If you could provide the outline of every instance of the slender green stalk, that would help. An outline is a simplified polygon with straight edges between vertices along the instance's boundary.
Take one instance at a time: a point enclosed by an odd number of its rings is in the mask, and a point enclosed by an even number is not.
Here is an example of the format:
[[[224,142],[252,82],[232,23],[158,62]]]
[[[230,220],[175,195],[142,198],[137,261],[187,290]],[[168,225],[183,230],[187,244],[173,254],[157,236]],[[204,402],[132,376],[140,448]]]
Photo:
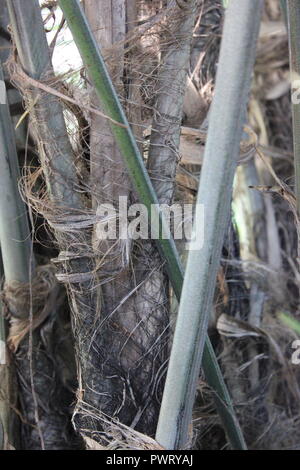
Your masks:
[[[111,124],[112,131],[121,151],[134,186],[139,195],[140,199],[150,211],[151,205],[155,204],[157,208],[156,217],[161,221],[162,233],[166,233],[166,223],[162,214],[158,208],[158,200],[131,130],[106,68],[103,58],[92,34],[78,0],[59,0],[60,4],[90,77],[94,83],[95,89],[107,115],[127,127]],[[209,384],[213,387],[218,397],[220,416],[232,447],[238,449],[244,449],[245,445],[242,434],[236,419],[230,398],[212,347],[208,337],[206,337],[205,356],[203,368]],[[166,261],[166,268],[176,296],[179,300],[183,282],[183,271],[175,245],[172,239],[162,237],[157,244],[159,250],[162,256]]]
[[[14,132],[9,111],[8,102],[1,62],[7,60],[9,42],[5,39],[1,39],[0,44],[0,163],[0,186],[2,191],[0,201],[0,245],[3,250],[3,260],[0,250],[0,283],[3,279],[4,271],[3,261],[5,262],[5,275],[7,283],[14,281],[27,282],[29,278],[30,260],[29,230],[25,206],[20,196],[18,189],[19,171]],[[13,373],[7,352],[6,342],[8,326],[2,314],[2,306],[0,301],[0,449],[9,449],[11,445],[17,446],[18,438],[16,415],[12,412],[9,402],[14,404],[15,394],[12,385]],[[1,25],[4,29],[8,23],[5,5],[1,5]]]
[[[31,261],[30,254],[30,234],[25,205],[20,196],[18,188],[19,174],[18,158],[16,149],[14,132],[9,111],[5,86],[1,89],[0,120],[0,185],[1,189],[0,206],[0,244],[2,252],[0,263],[0,278],[5,274],[5,280],[8,285],[15,280],[21,283],[27,283],[30,278]],[[11,384],[12,376],[11,366],[8,362],[6,346],[6,334],[7,326],[0,312],[0,431],[0,448],[7,448],[11,445],[15,445],[17,439],[15,425],[15,419],[9,405],[9,401],[13,403]],[[0,62],[0,84],[4,79]]]
[[[30,271],[30,234],[25,205],[21,198],[18,188],[18,184],[20,176],[19,171],[18,158],[15,143],[14,132],[7,102],[6,94],[4,98],[5,104],[0,104],[0,185],[1,189],[0,206],[0,241],[2,249],[3,264],[6,282],[17,281],[25,283],[29,281]],[[0,63],[0,82],[3,81],[3,73]]]
[[[298,0],[288,0],[287,5],[287,12],[289,40],[290,62],[292,89],[294,88],[299,89],[300,77],[300,4]],[[297,202],[297,207],[299,213],[300,211],[300,106],[298,98],[293,99],[293,93],[292,96],[293,131],[294,151],[295,186],[295,191]]]
[[[259,0],[231,0],[225,16],[225,21],[217,75],[215,93],[211,110],[209,127],[197,200],[197,207],[203,205],[205,212],[204,235],[204,244],[202,248],[189,252],[188,260],[167,376],[156,438],[164,447],[171,449],[184,447],[188,439],[188,429],[192,416],[192,410],[209,318],[213,305],[213,297],[224,237],[230,215],[233,178],[239,153],[239,147],[243,130],[244,108],[248,99],[252,69],[254,64],[257,39],[263,2]],[[194,225],[197,229],[202,222],[196,209]]]
[[[284,324],[295,332],[299,335],[300,335],[300,322],[291,315],[283,312],[278,313],[278,317],[282,322]]]

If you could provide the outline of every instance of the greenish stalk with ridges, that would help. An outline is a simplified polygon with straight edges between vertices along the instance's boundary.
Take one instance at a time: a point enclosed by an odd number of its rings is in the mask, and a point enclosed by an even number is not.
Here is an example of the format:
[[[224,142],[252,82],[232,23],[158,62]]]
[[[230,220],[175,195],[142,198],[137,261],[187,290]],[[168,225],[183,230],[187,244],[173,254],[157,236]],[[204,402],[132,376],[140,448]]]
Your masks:
[[[300,213],[300,105],[297,99],[293,100],[293,88],[299,89],[300,79],[300,4],[298,0],[288,0],[287,5],[287,13],[288,27],[289,41],[290,63],[292,90],[292,104],[293,126],[294,157],[295,185],[295,191],[297,202],[297,209]]]
[[[156,437],[159,443],[169,449],[184,448],[188,439],[188,428],[192,418],[192,410],[209,318],[212,310],[217,271],[219,267],[222,248],[230,214],[233,181],[243,132],[244,110],[249,97],[251,78],[254,62],[263,0],[231,0],[226,13],[214,96],[210,113],[209,126],[197,199],[196,207],[203,206],[205,211],[204,242],[203,247],[189,252],[174,338],[164,392]],[[196,210],[194,225],[197,229],[201,221]]]
[[[21,283],[28,283],[30,278],[31,260],[30,233],[25,204],[22,200],[18,188],[18,184],[20,176],[17,152],[15,142],[14,131],[9,111],[5,86],[1,88],[0,120],[0,185],[1,189],[0,206],[0,243],[2,254],[0,262],[0,274],[1,278],[5,275],[6,286],[15,281]],[[17,439],[15,425],[15,418],[10,408],[9,400],[13,403],[11,385],[12,374],[11,367],[8,363],[6,341],[7,324],[1,315],[0,323],[0,422],[0,448],[7,448],[11,445],[15,445]],[[4,83],[4,78],[0,62],[0,82]]]
[[[5,277],[6,282],[16,281],[25,283],[29,281],[30,271],[30,234],[25,205],[21,198],[18,188],[18,183],[20,178],[17,152],[15,143],[14,132],[8,107],[6,93],[5,95],[5,104],[0,104],[0,185],[1,189],[0,208],[0,241],[2,249],[3,264]],[[0,63],[0,82],[4,80],[2,69]]]
[[[8,53],[6,40],[1,40],[0,49],[0,137],[0,185],[1,189],[0,208],[0,245],[3,250],[3,259],[0,251],[0,282],[3,281],[5,270],[5,279],[8,284],[13,281],[28,282],[30,266],[30,235],[25,205],[20,196],[18,189],[18,182],[20,178],[14,132],[8,105],[8,100],[4,80],[4,74],[1,63],[7,60]],[[19,440],[16,416],[10,407],[9,401],[13,404],[16,397],[15,391],[12,386],[14,375],[7,351],[7,344],[6,344],[8,328],[7,322],[4,318],[1,301],[0,304],[0,450],[9,449],[11,445],[17,446]],[[8,23],[7,12],[4,5],[2,5],[1,16],[1,26],[5,27]],[[6,266],[4,270],[3,260]]]
[[[102,56],[78,0],[60,0],[59,2],[90,77],[94,83],[95,89],[107,115],[122,125],[111,124],[112,131],[121,151],[134,186],[139,195],[140,199],[150,211],[154,203],[158,209],[158,200],[142,158],[124,112],[110,78]],[[232,448],[237,449],[245,449],[246,447],[241,430],[237,421],[229,394],[224,381],[211,344],[206,334],[205,351],[205,357],[203,363],[203,368],[209,384],[214,390],[217,396],[218,411]],[[164,239],[163,234],[168,232],[167,225],[162,213],[157,209],[155,216],[154,225],[159,219],[162,227],[162,237],[156,242],[162,257],[166,260],[166,268],[176,296],[180,300],[183,281],[183,269],[173,240],[169,238]]]

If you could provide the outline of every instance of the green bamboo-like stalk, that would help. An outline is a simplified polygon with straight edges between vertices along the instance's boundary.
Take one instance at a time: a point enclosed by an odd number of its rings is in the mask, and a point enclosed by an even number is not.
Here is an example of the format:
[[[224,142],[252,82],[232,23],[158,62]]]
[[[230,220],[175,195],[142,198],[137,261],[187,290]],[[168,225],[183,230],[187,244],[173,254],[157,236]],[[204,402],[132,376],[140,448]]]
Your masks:
[[[292,93],[295,83],[295,88],[299,89],[300,79],[300,4],[298,0],[288,0],[287,5],[287,15],[289,39],[290,63],[292,89]],[[295,186],[295,191],[297,202],[297,208],[300,213],[300,104],[298,99],[292,99],[293,129],[294,155]]]
[[[29,282],[32,263],[30,243],[30,234],[25,205],[20,196],[18,188],[19,174],[19,167],[13,127],[11,121],[5,88],[2,87],[0,110],[0,185],[1,189],[0,206],[0,244],[2,253],[0,275],[5,275],[5,281],[7,285],[15,281],[22,283]],[[14,425],[15,419],[10,409],[8,400],[12,401],[11,390],[11,368],[7,361],[6,348],[6,334],[7,326],[2,316],[0,322],[1,359],[0,368],[1,386],[0,395],[0,434],[2,434],[2,443],[0,447],[15,444],[16,439]],[[0,62],[0,83],[4,80],[2,69]]]
[[[176,296],[180,300],[183,281],[183,271],[173,239],[163,237],[168,231],[164,217],[158,207],[158,200],[126,117],[112,83],[99,48],[94,39],[82,9],[78,0],[59,0],[60,4],[89,75],[93,82],[98,96],[107,115],[126,127],[111,124],[112,131],[121,151],[134,186],[140,198],[141,202],[145,204],[149,211],[154,203],[157,210],[155,224],[160,219],[162,230],[162,236],[158,241],[157,246],[162,256],[166,261],[166,268]],[[217,394],[218,408],[222,422],[232,447],[236,449],[245,449],[245,443],[235,415],[231,401],[209,338],[206,335],[205,356],[203,367],[208,382]]]
[[[242,137],[245,105],[248,99],[252,69],[254,64],[257,39],[263,0],[231,0],[225,15],[225,21],[216,82],[215,93],[211,110],[209,127],[196,205],[203,205],[205,211],[204,242],[202,249],[197,249],[189,253],[178,316],[157,431],[157,440],[165,447],[171,449],[184,447],[187,442],[189,425],[191,421],[193,404],[202,357],[209,316],[212,310],[217,271],[219,266],[225,231],[229,221],[233,179],[239,152],[239,145]],[[197,210],[194,223],[196,228],[200,222]]]
[[[18,190],[19,171],[14,132],[7,102],[8,98],[5,90],[4,79],[1,63],[8,58],[7,41],[1,39],[0,48],[4,46],[0,53],[0,80],[1,84],[0,107],[0,183],[2,190],[0,201],[0,241],[4,254],[6,282],[18,281],[25,282],[29,279],[30,259],[29,230],[25,207]],[[16,445],[18,441],[18,431],[16,425],[16,417],[9,406],[9,402],[14,403],[15,393],[12,389],[13,374],[9,360],[6,343],[8,326],[2,314],[2,306],[0,301],[0,449],[7,449],[11,445]],[[8,23],[5,5],[1,4],[1,26],[5,27]],[[0,253],[0,281],[2,282],[4,275],[4,269],[1,252]]]
[[[7,97],[5,96],[5,104],[0,104],[0,185],[1,189],[0,206],[0,241],[2,249],[2,254],[5,278],[6,282],[16,281],[25,283],[29,281],[30,275],[30,233],[25,204],[22,200],[18,188],[18,184],[20,176],[17,152],[15,143],[14,132],[7,102]],[[3,72],[0,64],[0,81],[3,81]]]

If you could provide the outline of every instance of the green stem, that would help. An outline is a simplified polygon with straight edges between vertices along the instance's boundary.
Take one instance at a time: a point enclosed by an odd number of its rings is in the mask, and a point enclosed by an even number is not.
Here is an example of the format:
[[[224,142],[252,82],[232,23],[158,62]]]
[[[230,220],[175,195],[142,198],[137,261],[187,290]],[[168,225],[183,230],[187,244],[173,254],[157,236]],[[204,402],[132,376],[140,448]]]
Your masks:
[[[14,131],[10,116],[5,87],[1,87],[0,120],[0,186],[1,190],[0,205],[0,242],[2,257],[0,253],[0,273],[1,281],[4,273],[6,285],[13,282],[28,283],[30,278],[31,260],[30,233],[25,204],[22,200],[18,188],[19,176],[19,166]],[[2,314],[0,305],[0,428],[0,448],[9,448],[9,445],[16,445],[18,439],[17,434],[16,417],[12,412],[9,404],[14,402],[13,396],[15,392],[11,387],[13,374],[11,366],[8,362],[6,343],[7,326]],[[4,83],[4,78],[0,62],[0,83]]]
[[[93,82],[98,96],[107,115],[125,127],[111,124],[112,131],[124,159],[134,186],[142,202],[150,211],[152,206],[156,211],[152,211],[152,215],[156,216],[156,220],[151,219],[155,225],[159,219],[162,230],[162,236],[157,242],[158,249],[166,263],[166,269],[176,296],[180,300],[183,281],[183,271],[173,239],[168,238],[164,239],[163,235],[168,233],[168,228],[164,217],[159,207],[158,200],[132,132],[115,90],[98,46],[94,38],[78,0],[59,0],[60,4],[89,75]],[[242,434],[236,419],[230,398],[213,350],[208,337],[206,335],[206,354],[203,369],[210,384],[215,390],[219,398],[220,405],[219,410],[224,427],[233,448],[244,449],[245,445]]]
[[[224,238],[230,214],[233,181],[243,131],[244,111],[249,96],[251,77],[255,58],[256,46],[263,0],[231,0],[225,15],[225,21],[217,74],[215,92],[211,109],[208,134],[206,143],[196,207],[203,207],[205,211],[205,220],[204,225],[201,216],[201,211],[196,210],[194,225],[197,234],[197,227],[202,226],[204,231],[204,244],[189,252],[177,321],[157,431],[157,440],[167,449],[184,448],[188,439],[188,429],[192,416],[192,410],[209,318],[213,307],[213,298]]]
[[[1,189],[0,206],[0,242],[2,250],[3,263],[5,278],[6,282],[16,281],[25,283],[29,282],[30,274],[30,234],[25,205],[21,198],[18,188],[18,183],[20,178],[17,152],[15,142],[14,132],[7,102],[7,96],[5,92],[5,104],[0,104],[0,185]],[[2,69],[0,63],[0,82],[4,80]]]

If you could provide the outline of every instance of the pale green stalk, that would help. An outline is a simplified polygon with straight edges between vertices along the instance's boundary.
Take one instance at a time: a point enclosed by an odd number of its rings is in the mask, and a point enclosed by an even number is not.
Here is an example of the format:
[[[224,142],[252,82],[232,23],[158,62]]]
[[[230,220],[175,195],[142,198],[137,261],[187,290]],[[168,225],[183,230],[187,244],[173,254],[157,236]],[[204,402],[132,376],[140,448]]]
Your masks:
[[[225,15],[225,21],[217,75],[215,93],[211,109],[208,134],[207,138],[196,207],[204,206],[204,225],[200,213],[196,209],[194,225],[196,233],[199,226],[204,226],[204,246],[189,252],[174,338],[156,436],[157,441],[167,449],[185,448],[188,441],[188,430],[192,417],[192,411],[205,342],[209,317],[212,311],[217,271],[219,267],[225,232],[230,216],[233,180],[243,131],[244,111],[249,95],[252,70],[254,64],[257,39],[263,0],[231,0]]]
[[[7,102],[6,92],[4,98],[4,104],[0,104],[0,186],[1,190],[0,205],[0,241],[1,245],[5,279],[7,283],[13,281],[28,282],[30,277],[30,233],[25,204],[22,200],[20,195],[18,186],[20,177],[19,170],[18,157],[15,142],[14,132]],[[3,81],[3,74],[0,64],[0,81]]]
[[[14,132],[9,111],[5,87],[2,86],[0,100],[0,186],[1,190],[0,201],[0,244],[2,253],[0,271],[1,282],[4,274],[6,286],[14,282],[25,283],[29,282],[31,265],[31,241],[26,209],[25,205],[21,198],[18,187],[20,177],[17,151],[16,149]],[[0,324],[0,416],[0,448],[6,448],[10,445],[15,444],[17,438],[15,428],[15,418],[9,406],[9,401],[13,402],[11,386],[11,366],[9,366],[6,347],[6,323],[1,315]],[[0,84],[4,79],[0,62]]]

